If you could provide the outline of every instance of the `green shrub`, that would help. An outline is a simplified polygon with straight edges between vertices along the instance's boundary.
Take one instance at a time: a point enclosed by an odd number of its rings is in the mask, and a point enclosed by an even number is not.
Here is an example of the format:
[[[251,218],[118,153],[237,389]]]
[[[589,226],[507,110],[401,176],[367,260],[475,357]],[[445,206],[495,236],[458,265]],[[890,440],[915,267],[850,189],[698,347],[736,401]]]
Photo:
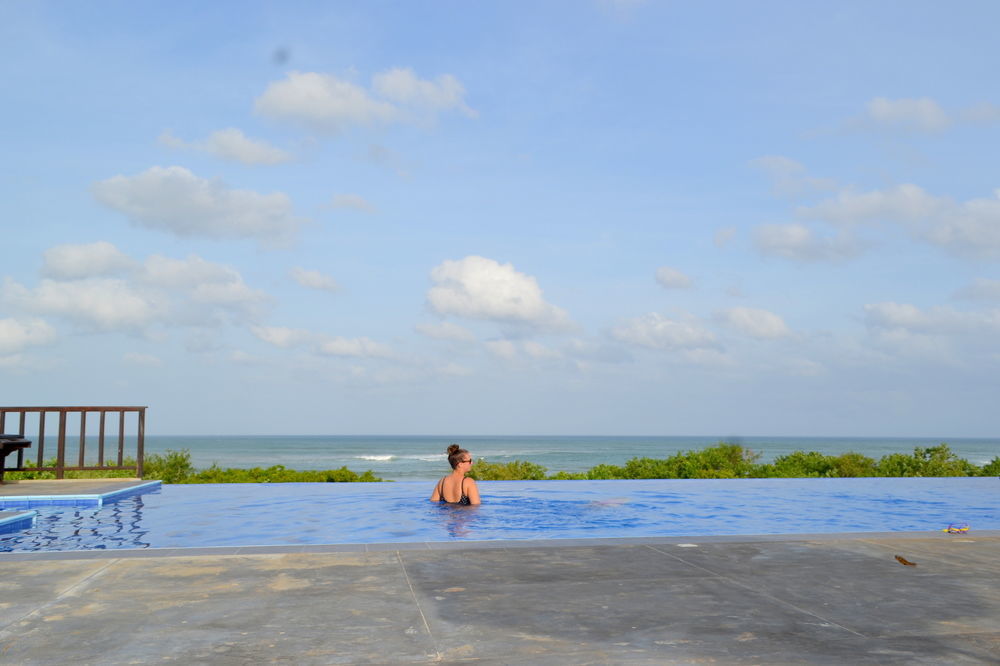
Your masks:
[[[530,462],[517,460],[506,463],[492,463],[480,458],[474,464],[468,475],[475,480],[545,480],[546,467]]]
[[[991,461],[983,466],[979,471],[979,475],[984,476],[1000,476],[1000,457],[994,457]]]
[[[976,466],[963,459],[957,457],[950,449],[946,443],[926,448],[916,447],[912,455],[908,455],[899,453],[883,456],[877,464],[877,471],[879,476],[893,477],[929,477],[974,476],[980,473],[980,469]]]
[[[777,457],[773,463],[759,466],[759,475],[763,477],[798,478],[821,477],[861,477],[876,476],[876,463],[872,458],[853,452],[844,453],[838,456],[825,455],[818,452],[796,451],[787,455]]]
[[[190,450],[185,449],[180,451],[168,450],[163,454],[149,454],[144,457],[143,479],[160,480],[164,483],[179,483],[196,472],[191,460]]]
[[[277,483],[300,482],[374,482],[382,481],[369,470],[360,475],[344,467],[334,470],[310,470],[300,471],[287,469],[280,464],[266,468],[259,467],[247,469],[223,468],[214,465],[206,469],[199,471],[182,479],[179,483]]]

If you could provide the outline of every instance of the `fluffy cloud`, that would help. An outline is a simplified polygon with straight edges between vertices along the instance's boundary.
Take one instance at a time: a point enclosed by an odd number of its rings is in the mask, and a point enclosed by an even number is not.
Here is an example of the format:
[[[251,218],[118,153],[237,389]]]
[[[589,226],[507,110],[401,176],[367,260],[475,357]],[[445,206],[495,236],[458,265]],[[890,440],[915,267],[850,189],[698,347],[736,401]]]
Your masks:
[[[226,321],[254,320],[269,299],[264,292],[250,288],[235,269],[207,261],[195,255],[179,260],[153,254],[143,262],[132,260],[110,244],[59,245],[46,255],[45,273],[49,275],[60,275],[60,279],[44,278],[33,288],[7,278],[0,293],[7,304],[24,311],[64,318],[90,330],[147,333],[150,326],[214,326]],[[112,267],[119,274],[115,277],[103,277]]]
[[[510,264],[501,264],[491,259],[473,255],[457,261],[445,261],[431,271],[431,278],[435,285],[428,291],[427,298],[430,307],[440,314],[512,324],[550,330],[566,330],[572,325],[565,311],[546,302],[534,277],[519,272]]]
[[[39,313],[60,316],[90,328],[105,331],[119,329],[139,331],[164,314],[163,304],[137,290],[125,280],[108,278],[89,278],[82,280],[66,282],[44,279],[34,289],[30,289],[8,278],[4,284],[4,299],[18,308]]]
[[[68,244],[55,246],[45,251],[42,275],[56,279],[74,279],[115,275],[134,269],[135,263],[112,244],[104,241],[87,244]]]
[[[454,76],[447,74],[439,76],[433,81],[419,79],[410,68],[395,68],[373,76],[373,89],[380,96],[403,106],[438,111],[455,109],[470,117],[478,115],[464,103],[465,89]]]
[[[904,184],[887,190],[866,192],[844,191],[837,196],[810,207],[801,207],[796,211],[800,217],[825,221],[840,226],[882,222],[897,223],[916,237],[956,254],[990,260],[1000,259],[1000,190],[995,191],[993,198],[978,198],[959,203],[945,197],[934,197],[916,185]]]
[[[0,319],[0,356],[14,354],[22,351],[31,346],[38,346],[48,344],[55,340],[56,334],[55,329],[45,321],[36,318],[23,320],[12,318]]]
[[[748,336],[759,339],[774,339],[788,336],[790,331],[782,318],[775,314],[766,310],[744,307],[736,307],[719,312],[718,317],[723,323],[733,329]]]
[[[283,241],[294,235],[302,221],[293,215],[291,200],[283,193],[262,194],[248,190],[228,189],[221,181],[201,179],[183,167],[161,167],[157,166],[135,176],[117,176],[94,184],[93,191],[98,201],[128,217],[136,226],[169,232],[181,237],[197,236],[221,239],[236,238],[253,238],[269,241]]]
[[[610,331],[614,339],[633,345],[658,350],[709,349],[717,346],[716,336],[694,317],[688,316],[681,319],[672,319],[657,313],[651,313],[632,319]]]
[[[808,227],[801,224],[766,224],[755,228],[753,236],[754,243],[759,252],[766,255],[772,255],[803,262],[847,259],[858,254],[860,250],[859,244],[844,232],[832,237],[819,235]]]
[[[980,278],[956,292],[955,294],[956,298],[979,301],[993,301],[1000,302],[1000,280],[995,280]]]
[[[252,333],[263,341],[281,348],[303,347],[315,354],[333,356],[371,358],[389,358],[393,356],[392,349],[384,344],[378,343],[365,337],[349,338],[328,335],[305,330],[281,327],[251,326]]]
[[[506,359],[514,359],[517,355],[517,346],[510,340],[501,339],[499,340],[490,340],[485,342],[484,345],[488,352],[498,357]]]
[[[949,206],[945,200],[933,197],[916,185],[904,184],[882,191],[860,192],[852,190],[841,191],[836,197],[826,200],[816,205],[799,207],[795,212],[800,218],[821,220],[838,225],[849,225],[885,221],[891,221],[908,223],[919,221],[943,212]]]
[[[947,114],[935,100],[928,98],[903,98],[894,100],[883,97],[871,99],[866,108],[866,118],[869,122],[879,126],[921,131],[940,131],[952,124]]]
[[[474,333],[466,328],[450,322],[442,322],[437,324],[416,324],[415,329],[421,334],[434,339],[447,340],[462,342],[469,342],[474,341],[476,337]]]
[[[296,282],[305,287],[322,291],[335,292],[339,290],[339,285],[332,277],[315,270],[309,270],[298,267],[293,267],[289,272],[290,275]]]
[[[151,355],[134,352],[128,352],[123,355],[122,359],[126,364],[135,365],[143,367],[160,367],[163,365],[163,361],[158,357]]]
[[[808,177],[805,166],[794,160],[782,156],[770,155],[751,160],[750,165],[768,175],[772,181],[774,194],[781,197],[797,197],[819,191],[835,190],[836,184],[832,179]]]
[[[264,141],[251,139],[243,134],[241,130],[234,128],[228,128],[211,133],[204,141],[187,142],[175,137],[169,131],[160,135],[160,143],[173,148],[194,150],[207,153],[223,159],[249,165],[272,165],[290,161],[294,158],[290,153],[272,146]]]
[[[1000,309],[981,312],[962,312],[951,308],[939,306],[924,310],[913,305],[891,302],[867,304],[864,308],[866,324],[871,328],[891,331],[895,330],[924,335],[946,335],[988,333],[994,334],[1000,331]]]
[[[255,103],[255,110],[262,115],[280,120],[286,120],[323,133],[339,133],[352,126],[370,126],[414,119],[421,120],[445,110],[457,110],[469,116],[476,114],[463,103],[464,89],[458,80],[450,75],[443,75],[432,81],[418,78],[411,69],[397,68],[374,75],[371,92],[360,85],[330,75],[313,72],[290,72],[284,80],[271,83]]]
[[[338,194],[333,197],[330,204],[332,208],[339,209],[351,209],[368,213],[375,212],[375,207],[361,196],[354,194]]]
[[[691,279],[686,275],[677,269],[667,266],[663,266],[657,269],[655,276],[657,282],[666,289],[682,289],[690,287],[692,283]]]

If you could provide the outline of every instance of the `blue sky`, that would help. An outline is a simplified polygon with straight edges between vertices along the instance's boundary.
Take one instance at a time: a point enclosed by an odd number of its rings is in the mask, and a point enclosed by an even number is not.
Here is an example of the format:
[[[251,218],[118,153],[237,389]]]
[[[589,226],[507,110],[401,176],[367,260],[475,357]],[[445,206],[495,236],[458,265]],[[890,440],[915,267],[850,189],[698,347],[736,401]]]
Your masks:
[[[584,0],[569,2],[309,2],[125,3],[5,2],[0,7],[3,82],[0,206],[5,256],[0,273],[0,403],[9,404],[148,404],[150,433],[827,435],[960,437],[995,436],[1000,362],[1000,177],[995,160],[1000,133],[995,2],[970,2],[959,13],[934,2],[748,3]]]

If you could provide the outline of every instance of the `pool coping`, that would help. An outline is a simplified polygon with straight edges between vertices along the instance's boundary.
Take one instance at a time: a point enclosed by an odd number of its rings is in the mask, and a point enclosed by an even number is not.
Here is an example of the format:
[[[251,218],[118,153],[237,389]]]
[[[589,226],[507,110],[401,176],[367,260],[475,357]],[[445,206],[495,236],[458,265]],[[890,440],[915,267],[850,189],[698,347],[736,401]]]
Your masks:
[[[0,497],[0,510],[11,509],[29,509],[35,506],[92,506],[101,507],[107,501],[116,501],[134,495],[152,491],[160,488],[163,483],[159,480],[151,480],[103,493],[52,494],[13,495]]]
[[[901,540],[937,538],[948,539],[1000,538],[1000,530],[978,530],[956,535],[943,532],[914,531],[896,532],[804,533],[745,535],[691,535],[648,537],[584,538],[465,541],[308,544],[148,548],[140,549],[102,549],[59,551],[24,551],[0,552],[0,561],[151,558],[213,556],[349,553],[407,551],[426,551],[584,547],[673,545],[679,547],[696,547],[709,544],[880,539],[897,539]]]

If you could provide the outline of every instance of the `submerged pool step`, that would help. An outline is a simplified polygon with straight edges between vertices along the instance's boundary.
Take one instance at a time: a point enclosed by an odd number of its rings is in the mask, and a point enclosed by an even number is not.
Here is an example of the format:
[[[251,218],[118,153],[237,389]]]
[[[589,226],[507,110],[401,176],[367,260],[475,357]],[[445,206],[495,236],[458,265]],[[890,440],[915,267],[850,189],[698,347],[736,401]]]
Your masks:
[[[51,494],[10,495],[0,497],[0,512],[11,509],[25,509],[44,506],[57,506],[100,507],[106,502],[111,502],[135,495],[157,490],[161,487],[161,481],[153,480],[102,493]]]
[[[37,512],[33,510],[18,510],[16,511],[0,511],[0,534],[4,534],[21,531],[33,527],[34,525]]]

